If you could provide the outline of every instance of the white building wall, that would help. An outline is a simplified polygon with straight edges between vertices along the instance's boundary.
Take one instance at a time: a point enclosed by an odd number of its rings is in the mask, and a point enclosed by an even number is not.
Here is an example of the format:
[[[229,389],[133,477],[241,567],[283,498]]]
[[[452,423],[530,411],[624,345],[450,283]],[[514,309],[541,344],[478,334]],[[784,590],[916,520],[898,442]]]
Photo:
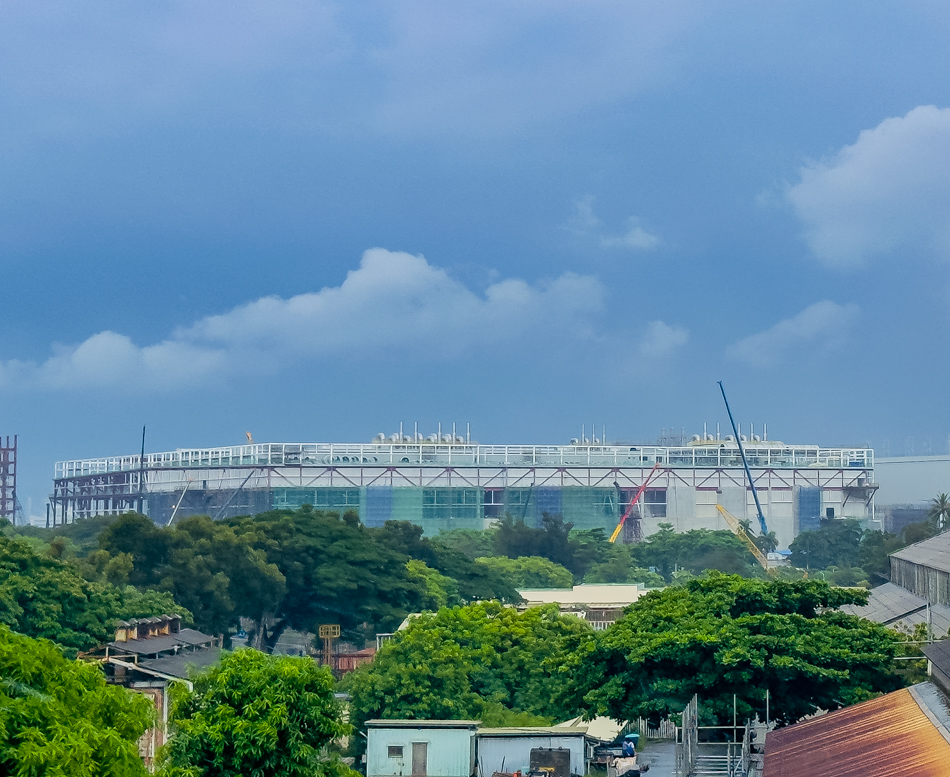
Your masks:
[[[528,771],[530,764],[530,751],[535,748],[563,748],[571,750],[571,773],[577,775],[584,775],[586,766],[586,740],[583,735],[563,736],[536,735],[514,736],[492,736],[479,734],[477,745],[477,765],[479,777],[489,777],[497,771],[513,772],[519,770],[523,773]]]
[[[474,770],[475,729],[423,727],[418,728],[398,727],[389,728],[367,727],[367,777],[405,777],[412,774],[412,743],[427,742],[427,777],[470,777]],[[388,757],[389,746],[402,747],[402,757]]]

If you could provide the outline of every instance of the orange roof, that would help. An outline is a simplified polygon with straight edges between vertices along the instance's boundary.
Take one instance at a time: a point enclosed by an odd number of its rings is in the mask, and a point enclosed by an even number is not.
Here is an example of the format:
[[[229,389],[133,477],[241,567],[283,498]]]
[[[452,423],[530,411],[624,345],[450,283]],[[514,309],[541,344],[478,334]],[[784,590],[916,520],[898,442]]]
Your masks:
[[[900,774],[918,777],[946,777],[950,768],[950,733],[925,705],[916,701],[920,694],[916,689],[904,689],[769,733],[766,738],[764,777],[893,777]]]

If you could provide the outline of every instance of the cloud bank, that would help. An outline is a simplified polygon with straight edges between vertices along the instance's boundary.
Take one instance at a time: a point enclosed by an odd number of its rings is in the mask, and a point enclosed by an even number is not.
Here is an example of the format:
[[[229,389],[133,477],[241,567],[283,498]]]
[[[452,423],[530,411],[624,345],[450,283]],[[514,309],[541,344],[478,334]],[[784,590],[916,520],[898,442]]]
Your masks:
[[[656,248],[661,242],[659,238],[642,227],[638,218],[632,217],[627,219],[626,231],[618,235],[609,234],[602,220],[595,215],[593,207],[594,196],[588,195],[573,202],[576,211],[566,227],[581,237],[593,237],[603,249],[628,249],[638,251],[644,251]]]
[[[732,358],[759,367],[771,366],[785,361],[790,357],[805,350],[825,352],[841,345],[847,340],[851,327],[859,312],[858,306],[854,304],[841,305],[825,300],[813,304],[791,318],[785,319],[766,330],[739,340],[728,348],[727,355]]]
[[[873,129],[862,131],[854,144],[843,148],[829,161],[811,165],[801,169],[801,181],[788,190],[786,197],[805,226],[804,240],[818,259],[835,268],[855,268],[876,257],[883,256],[905,259],[920,254],[950,258],[950,110],[921,105],[902,117],[887,119]]]
[[[592,320],[604,307],[604,287],[595,277],[566,273],[550,281],[533,284],[517,279],[506,279],[488,286],[481,294],[473,291],[422,257],[378,248],[366,251],[359,266],[340,285],[288,298],[264,297],[221,314],[205,317],[156,344],[139,346],[126,336],[109,330],[93,335],[76,347],[57,346],[46,362],[0,361],[0,386],[36,387],[58,389],[147,384],[156,388],[181,387],[236,373],[274,371],[301,361],[340,355],[362,358],[394,355],[446,360],[485,347],[505,347],[517,340],[539,348],[556,343],[584,341],[595,337]]]

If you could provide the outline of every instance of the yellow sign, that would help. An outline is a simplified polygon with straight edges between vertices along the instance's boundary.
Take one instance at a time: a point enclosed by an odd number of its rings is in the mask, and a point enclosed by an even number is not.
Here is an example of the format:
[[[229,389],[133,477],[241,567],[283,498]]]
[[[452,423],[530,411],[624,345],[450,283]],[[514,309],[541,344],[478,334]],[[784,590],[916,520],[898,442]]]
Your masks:
[[[339,638],[341,633],[339,625],[320,625],[318,631],[318,637],[324,639],[335,638]]]

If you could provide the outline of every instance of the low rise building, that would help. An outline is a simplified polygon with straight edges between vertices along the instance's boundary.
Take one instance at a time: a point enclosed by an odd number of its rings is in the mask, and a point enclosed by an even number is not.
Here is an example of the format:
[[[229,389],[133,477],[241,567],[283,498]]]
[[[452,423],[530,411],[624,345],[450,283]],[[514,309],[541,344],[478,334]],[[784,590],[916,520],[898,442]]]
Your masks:
[[[468,720],[370,720],[365,722],[367,743],[366,756],[366,777],[471,777],[475,770],[476,747],[475,738],[479,722]]]
[[[570,777],[574,775],[586,776],[593,750],[588,740],[586,727],[569,728],[565,727],[505,727],[501,728],[482,728],[478,729],[477,765],[479,777],[491,777],[495,773],[525,773],[544,767],[552,769],[553,777]]]
[[[551,604],[558,604],[562,612],[576,615],[588,621],[595,630],[603,630],[620,618],[624,608],[635,602],[648,591],[645,587],[639,584],[585,584],[574,586],[570,589],[522,589],[518,591],[524,601],[523,608],[527,608]]]
[[[120,622],[116,626],[115,639],[81,656],[82,659],[102,662],[108,683],[120,685],[149,698],[155,706],[157,723],[144,734],[139,743],[140,753],[148,768],[153,768],[158,749],[165,743],[169,708],[169,685],[180,682],[191,688],[190,676],[217,663],[220,659],[221,647],[220,639],[189,628],[182,628],[180,616],[174,614]]]

